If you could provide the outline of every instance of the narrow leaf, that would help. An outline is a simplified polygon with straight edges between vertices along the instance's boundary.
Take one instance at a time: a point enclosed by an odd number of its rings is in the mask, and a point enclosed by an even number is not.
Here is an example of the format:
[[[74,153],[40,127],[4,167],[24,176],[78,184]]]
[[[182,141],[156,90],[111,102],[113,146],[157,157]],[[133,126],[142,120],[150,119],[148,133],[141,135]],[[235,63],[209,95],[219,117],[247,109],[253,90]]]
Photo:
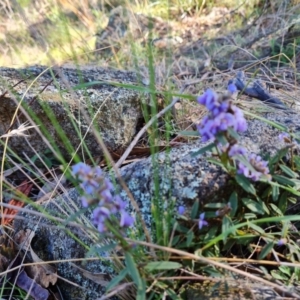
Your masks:
[[[275,211],[279,216],[283,216],[283,215],[282,211],[274,204],[272,202],[270,205],[274,212]]]
[[[270,242],[266,244],[262,249],[258,257],[258,260],[264,259],[272,250],[274,246],[274,242]]]
[[[143,281],[135,264],[134,260],[132,256],[129,252],[126,252],[125,255],[125,259],[127,267],[128,273],[131,277],[136,285],[137,289],[137,291],[136,300],[143,300],[147,299],[145,297],[146,293],[145,288]]]
[[[196,151],[194,151],[190,153],[192,157],[193,157],[203,154],[208,151],[212,150],[215,146],[215,145],[216,144],[212,143],[208,145],[207,145]]]
[[[256,191],[254,187],[247,178],[242,175],[237,174],[235,177],[236,182],[247,192],[253,195],[256,195]]]
[[[128,271],[126,267],[124,270],[123,268],[123,270],[119,272],[119,274],[110,281],[106,288],[106,291],[108,291],[112,289],[116,286],[125,278],[128,273]]]
[[[272,186],[272,198],[274,202],[277,202],[279,195],[279,187],[277,186]]]
[[[176,262],[168,261],[157,261],[155,262],[149,262],[145,267],[148,271],[159,270],[169,270],[178,269],[182,267],[182,264]]]
[[[224,233],[223,242],[225,243],[227,238],[227,234],[224,234],[231,226],[232,224],[230,218],[228,216],[224,216],[222,220],[222,233],[223,235]]]
[[[264,213],[263,207],[257,202],[248,198],[243,198],[242,200],[245,206],[250,210],[255,213],[262,214]]]
[[[234,130],[233,129],[229,127],[228,130],[229,134],[236,140],[238,141],[240,138],[239,134]]]
[[[290,186],[295,186],[295,182],[292,180],[284,176],[280,175],[273,175],[272,178],[276,180],[278,183]]]
[[[197,137],[199,136],[199,132],[197,131],[181,131],[180,130],[179,135],[184,136],[193,137]]]
[[[288,166],[281,164],[279,166],[282,171],[288,176],[292,178],[298,178],[299,176],[296,172],[292,171]]]
[[[238,200],[237,193],[234,191],[230,196],[229,201],[231,209],[231,211],[229,215],[231,218],[235,216],[238,206]]]
[[[200,217],[198,216],[199,210],[199,202],[200,201],[196,200],[193,205],[192,207],[191,214],[191,219],[194,219]]]
[[[259,226],[250,222],[249,221],[248,226],[257,232],[261,234],[265,234],[265,231]]]

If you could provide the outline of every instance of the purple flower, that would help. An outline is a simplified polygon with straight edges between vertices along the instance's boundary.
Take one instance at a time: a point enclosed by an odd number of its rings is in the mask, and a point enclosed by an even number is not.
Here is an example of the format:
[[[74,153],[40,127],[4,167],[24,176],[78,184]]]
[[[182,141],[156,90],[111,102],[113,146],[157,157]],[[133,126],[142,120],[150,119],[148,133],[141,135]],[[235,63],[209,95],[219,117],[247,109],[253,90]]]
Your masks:
[[[178,209],[178,213],[179,215],[183,215],[185,211],[185,207],[183,206],[179,206]]]
[[[224,132],[231,128],[238,132],[244,132],[247,128],[247,124],[242,111],[231,103],[230,99],[224,99],[220,97],[212,90],[208,89],[203,95],[197,98],[198,103],[206,106],[209,111],[209,115],[205,116],[197,127],[200,134],[203,142],[210,140],[215,140],[217,133]]]
[[[120,226],[123,227],[131,227],[134,223],[135,219],[125,211],[122,211],[121,213]]]
[[[227,139],[228,144],[225,145],[217,144],[219,152],[224,153],[228,152],[228,156],[232,157],[240,155],[244,156],[249,162],[252,167],[251,169],[245,165],[237,158],[235,158],[237,166],[237,173],[242,175],[255,181],[259,180],[263,175],[267,175],[270,178],[268,166],[266,161],[263,161],[261,157],[254,154],[247,155],[246,149],[237,144],[234,138],[229,145],[228,135],[226,133],[229,129],[233,129],[236,132],[245,132],[247,129],[247,123],[243,113],[239,108],[233,105],[228,96],[224,97],[221,97],[209,88],[205,93],[197,98],[198,103],[205,106],[209,112],[207,116],[205,116],[197,126],[197,128],[201,136],[202,142],[206,142],[212,139],[216,144],[216,135],[224,133],[223,138]],[[232,93],[236,92],[237,89],[234,83],[228,84],[228,90]],[[200,215],[199,227],[203,227],[206,221]],[[286,137],[283,134],[282,137]]]
[[[81,198],[83,207],[87,207],[92,204],[98,202],[98,206],[94,209],[92,218],[93,222],[97,227],[98,230],[101,234],[107,230],[106,222],[114,220],[111,215],[120,215],[120,220],[119,227],[127,227],[132,226],[134,222],[134,218],[127,213],[125,209],[127,204],[117,195],[113,196],[113,185],[109,179],[105,178],[101,168],[97,166],[93,168],[83,163],[79,163],[71,167],[73,175],[78,177],[81,182],[80,186],[82,187],[84,194]]]
[[[278,240],[277,244],[278,246],[282,246],[286,244],[287,243],[287,239],[285,238],[280,238],[282,239]]]
[[[231,146],[229,151],[228,154],[231,157],[238,155],[245,155],[247,154],[247,150],[243,147],[237,144],[235,144]]]
[[[204,212],[200,214],[199,219],[198,226],[199,224],[199,227],[200,231],[203,227],[208,225],[208,223],[209,222],[205,221],[204,217],[205,219],[205,212]]]
[[[83,196],[81,198],[82,205],[85,209],[86,208],[90,205],[89,204],[87,197]]]
[[[238,132],[245,132],[247,129],[247,123],[243,113],[238,107],[232,105],[231,108],[232,112],[233,111],[235,119],[236,120],[235,127],[234,129]]]
[[[197,100],[199,104],[206,106],[207,109],[210,110],[212,109],[217,101],[218,96],[217,95],[213,90],[209,89],[207,89],[205,93],[201,96],[197,97]]]
[[[263,161],[261,157],[260,156],[253,153],[249,154],[251,155],[248,155],[247,159],[253,168],[255,170],[251,170],[247,167],[241,162],[238,162],[238,168],[237,172],[238,174],[242,174],[246,177],[251,179],[255,181],[259,180],[263,175],[267,175],[270,179],[268,164],[268,162],[267,161]]]
[[[233,94],[236,92],[237,92],[237,88],[235,84],[234,83],[230,83],[227,88],[230,93]]]
[[[248,168],[240,162],[238,164],[238,168],[237,173],[240,174],[241,174],[248,178],[249,176],[249,172],[250,172]]]

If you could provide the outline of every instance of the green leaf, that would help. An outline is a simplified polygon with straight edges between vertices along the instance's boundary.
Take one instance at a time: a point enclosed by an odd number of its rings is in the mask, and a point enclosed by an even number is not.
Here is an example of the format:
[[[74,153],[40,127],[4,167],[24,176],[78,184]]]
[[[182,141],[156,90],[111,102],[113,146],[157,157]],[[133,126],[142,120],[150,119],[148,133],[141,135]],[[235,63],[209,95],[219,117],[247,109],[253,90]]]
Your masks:
[[[198,131],[180,131],[178,134],[182,136],[195,137],[199,137],[199,135],[200,135]]]
[[[188,228],[182,225],[178,225],[176,229],[177,231],[185,234],[188,232],[189,232],[190,228]]]
[[[237,174],[235,177],[236,182],[247,192],[253,195],[256,195],[256,191],[254,187],[247,178],[242,175]]]
[[[224,207],[224,204],[222,203],[208,203],[203,207],[207,208],[218,209]]]
[[[133,258],[131,254],[128,252],[126,252],[125,255],[125,260],[128,272],[128,273],[131,277],[136,285],[137,289],[137,291],[136,300],[145,300],[146,298],[146,292],[145,285],[140,275]]]
[[[176,294],[176,292],[172,289],[168,288],[167,287],[166,292],[171,299],[174,300],[182,300],[182,298]]]
[[[236,244],[236,240],[234,239],[230,239],[228,240],[227,240],[222,249],[222,251],[226,251],[227,253],[228,249],[230,252],[233,246],[234,247]]]
[[[284,214],[286,212],[287,208],[287,202],[289,193],[285,191],[282,193],[281,194],[279,198],[278,207]]]
[[[271,274],[273,277],[273,278],[281,280],[288,280],[288,277],[283,274],[282,273],[277,271],[278,270],[273,270],[272,269]]]
[[[231,137],[233,137],[237,142],[240,138],[240,136],[236,131],[229,127],[228,129],[227,129]]]
[[[260,214],[264,214],[264,211],[262,206],[257,202],[251,199],[247,198],[242,198],[242,200],[245,206],[250,210],[255,213]]]
[[[272,170],[273,165],[277,164],[288,152],[290,150],[287,148],[282,148],[284,149],[280,149],[269,161],[269,165],[271,168]]]
[[[277,202],[279,195],[279,187],[277,186],[272,186],[272,198],[274,202]]]
[[[43,161],[50,170],[52,167],[52,163],[51,159],[47,158],[49,157],[44,156],[43,159]]]
[[[206,243],[212,240],[217,234],[218,230],[218,226],[213,226],[213,227],[209,229],[209,230],[204,237],[204,243]]]
[[[249,222],[248,225],[248,226],[257,232],[261,234],[265,234],[265,232],[261,227],[257,225],[252,223],[253,222]]]
[[[226,214],[222,219],[222,233],[223,235],[224,233],[223,240],[224,244],[225,243],[227,238],[227,234],[224,234],[229,228],[233,225],[231,220]]]
[[[264,259],[272,250],[274,246],[274,242],[270,242],[266,244],[262,249],[258,257],[259,260]]]
[[[275,182],[269,181],[269,184],[272,186],[276,185],[280,188],[293,194],[293,195],[300,196],[300,192],[298,192],[295,188],[284,186],[286,185],[280,185],[279,183]]]
[[[262,266],[259,266],[259,270],[260,268],[261,270],[262,271],[264,275],[269,276],[269,272],[266,267]]]
[[[300,170],[300,156],[294,156],[294,162],[296,166],[297,170]]]
[[[222,133],[218,133],[216,136],[216,140],[217,140],[219,144],[224,145],[228,144],[228,142],[225,136],[224,137],[224,133],[220,132]]]
[[[199,200],[196,200],[193,205],[192,207],[191,214],[191,219],[195,219],[199,217],[198,215],[199,213]]]
[[[244,216],[245,219],[256,219],[257,218],[256,214],[250,213],[245,213]]]
[[[274,212],[280,216],[284,216],[283,215],[282,211],[274,204],[272,202],[270,205],[273,210],[274,211],[276,211]]]
[[[272,175],[272,178],[276,180],[279,183],[285,185],[291,186],[295,186],[295,182],[292,180],[284,176],[280,175]]]
[[[189,231],[188,235],[187,233],[186,241],[187,247],[190,247],[194,238],[194,233],[193,231]]]
[[[177,235],[173,237],[171,245],[174,247],[175,246],[177,246],[175,245],[179,242],[180,238],[180,237],[181,236]]]
[[[297,199],[293,197],[288,197],[288,201],[293,204],[296,204],[297,203]]]
[[[139,300],[146,300],[146,284],[144,280],[141,280],[141,284],[137,287],[137,291],[136,298],[134,299]]]
[[[267,206],[266,203],[259,198],[258,197],[257,201],[262,207],[266,214],[270,214],[270,211]]]
[[[182,267],[182,264],[178,263],[179,262],[165,261],[157,261],[153,262],[149,262],[145,267],[148,271],[159,270],[174,270],[178,269]]]
[[[231,209],[229,216],[232,218],[234,217],[238,208],[238,197],[236,192],[234,191],[230,196],[229,201]]]
[[[193,157],[203,154],[208,151],[212,150],[215,146],[215,145],[216,144],[212,143],[208,145],[207,145],[196,151],[191,152],[190,155]]]
[[[213,158],[207,158],[207,161],[212,163],[220,167],[224,170],[226,171],[226,169],[221,161],[217,159]]]
[[[288,176],[292,178],[298,178],[299,176],[296,172],[292,171],[288,166],[281,164],[279,166],[282,171]]]
[[[269,195],[272,195],[272,186],[268,186],[270,187],[266,187],[262,192],[263,193],[260,193],[261,198],[264,199],[269,197]]]
[[[291,276],[291,271],[290,267],[284,266],[280,266],[278,267],[281,272],[289,276]]]
[[[128,272],[127,268],[126,268],[121,271],[120,271],[118,275],[112,279],[106,287],[106,291],[108,291],[115,287],[120,282],[125,278],[128,273]]]

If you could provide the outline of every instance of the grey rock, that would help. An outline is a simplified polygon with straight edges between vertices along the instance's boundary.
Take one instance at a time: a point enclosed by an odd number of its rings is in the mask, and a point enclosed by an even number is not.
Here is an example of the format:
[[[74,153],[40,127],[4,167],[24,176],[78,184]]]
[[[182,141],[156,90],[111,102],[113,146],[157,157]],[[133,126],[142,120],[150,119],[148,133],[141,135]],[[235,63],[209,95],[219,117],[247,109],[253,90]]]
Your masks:
[[[168,209],[169,205],[177,207],[181,204],[191,207],[196,199],[200,199],[200,205],[228,196],[232,192],[228,186],[228,176],[219,168],[208,162],[206,155],[194,156],[190,154],[204,145],[199,140],[193,143],[174,148],[169,152],[159,153],[153,158],[145,159],[122,168],[121,174],[139,206],[144,220],[149,228],[151,227],[151,201],[158,195],[161,199],[166,200],[164,210]],[[28,228],[35,229],[37,238],[44,243],[40,251],[48,255],[45,259],[65,260],[84,257],[87,250],[80,243],[84,244],[90,247],[96,244],[103,245],[106,241],[98,241],[95,234],[87,233],[87,229],[66,225],[71,215],[81,209],[78,191],[74,188],[63,195],[53,199],[47,204],[41,204],[53,216],[58,216],[66,222],[59,221],[60,227],[46,218],[37,217],[28,212],[19,215],[20,219],[16,219],[14,226],[15,230]],[[253,119],[248,122],[248,129],[241,138],[241,142],[249,151],[273,154],[285,145],[278,140],[279,131],[271,126],[257,119]],[[83,276],[67,262],[57,264],[59,275],[79,285],[81,288],[76,288],[65,282],[61,281],[60,286],[65,295],[66,299],[75,299],[74,292],[79,299],[95,299],[103,293],[103,286],[98,284]],[[282,112],[265,114],[265,117],[270,120],[279,122],[291,130],[299,131],[300,122],[299,115]],[[113,270],[100,261],[86,263],[83,267],[92,272],[101,272],[109,276],[113,276]],[[75,220],[79,225],[82,221],[87,227],[90,215],[88,211],[85,216],[81,215]],[[81,243],[77,242],[66,233],[66,228],[75,234]],[[156,176],[160,192],[155,193],[155,176]],[[125,192],[121,190],[122,199],[129,200]],[[26,206],[30,210],[34,211],[33,206]],[[250,299],[245,297],[240,299]]]
[[[71,154],[74,150],[67,150],[71,147],[75,150],[78,146],[81,156],[85,148],[81,144],[80,134],[85,136],[84,140],[87,147],[94,155],[100,155],[102,151],[99,146],[90,127],[90,121],[84,118],[81,109],[85,110],[93,121],[94,127],[98,128],[107,147],[113,150],[125,148],[130,143],[136,132],[138,121],[142,114],[140,106],[141,99],[146,96],[134,90],[114,86],[108,82],[123,84],[139,85],[135,73],[131,72],[93,67],[78,68],[65,66],[60,68],[48,69],[44,67],[34,67],[23,69],[0,68],[0,136],[7,132],[18,104],[21,103],[21,108],[18,112],[19,120],[11,129],[17,128],[19,124],[27,121],[29,114],[39,126],[38,129],[42,131],[46,130],[49,134],[44,134],[44,138],[34,129],[29,130],[30,136],[26,139],[18,137],[9,138],[9,147],[19,155],[23,153],[34,155],[33,149],[40,153],[49,147],[49,143],[60,150],[63,155]],[[91,83],[96,81],[99,83],[83,87],[83,84]],[[26,140],[32,146],[26,146]],[[66,136],[61,136],[62,132]]]

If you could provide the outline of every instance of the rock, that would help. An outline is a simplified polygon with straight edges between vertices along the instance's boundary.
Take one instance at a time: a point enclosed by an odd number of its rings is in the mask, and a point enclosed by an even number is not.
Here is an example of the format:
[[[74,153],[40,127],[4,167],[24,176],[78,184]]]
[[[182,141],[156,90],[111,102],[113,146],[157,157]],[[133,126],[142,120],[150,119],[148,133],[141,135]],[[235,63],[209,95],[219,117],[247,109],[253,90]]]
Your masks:
[[[126,166],[121,169],[121,174],[139,206],[147,226],[151,227],[151,202],[156,195],[154,177],[158,175],[159,197],[166,200],[164,209],[176,202],[175,207],[181,204],[191,207],[196,199],[200,199],[200,205],[217,200],[233,191],[228,186],[228,176],[219,168],[208,162],[206,155],[192,157],[191,153],[204,145],[198,141],[191,144],[185,144],[177,148],[173,148],[169,153],[165,152],[155,155],[155,159],[149,158]],[[64,260],[84,257],[87,250],[82,244],[92,247],[96,242],[99,247],[106,241],[97,241],[96,235],[88,234],[85,229],[69,225],[65,226],[71,215],[76,213],[81,207],[78,191],[74,188],[63,195],[52,199],[49,203],[41,205],[52,215],[62,219],[60,227],[45,218],[41,218],[28,212],[20,214],[24,219],[15,220],[14,225],[15,230],[28,228],[35,229],[37,238],[40,242],[33,246],[34,250],[47,254],[47,259]],[[279,131],[257,119],[248,120],[248,130],[242,135],[241,142],[248,150],[257,153],[261,152],[273,154],[284,145],[278,139]],[[102,286],[84,277],[67,262],[57,264],[59,275],[81,286],[77,289],[66,282],[60,281],[60,287],[67,299],[95,299],[101,295],[103,291]],[[269,113],[264,116],[269,120],[280,122],[291,130],[299,131],[300,127],[299,115],[281,111],[274,113]],[[78,263],[79,266],[93,272],[100,272],[113,277],[113,271],[100,261],[90,262],[83,266]],[[66,233],[66,228],[72,232],[81,242],[76,241]],[[129,201],[124,191],[121,191],[122,199]],[[79,224],[84,217],[79,215],[76,224]],[[27,206],[26,209],[34,210],[33,206]],[[85,217],[90,218],[90,213],[86,213]],[[82,224],[88,224],[86,219]],[[252,287],[247,282],[247,287]],[[250,299],[246,297],[238,299]]]
[[[143,95],[135,90],[118,87],[108,83],[91,85],[84,87],[80,85],[98,81],[113,82],[122,84],[139,85],[135,73],[95,67],[78,68],[65,66],[60,68],[47,69],[43,67],[33,67],[25,69],[0,68],[0,136],[4,134],[9,128],[17,107],[17,103],[22,103],[22,109],[18,110],[19,124],[27,121],[27,117],[20,113],[25,110],[35,121],[39,125],[38,129],[42,131],[46,130],[45,138],[41,137],[37,130],[29,130],[30,135],[27,139],[31,146],[24,146],[24,138],[14,137],[9,139],[9,147],[19,155],[23,153],[34,155],[34,150],[41,153],[49,147],[49,142],[53,148],[57,147],[65,155],[74,153],[74,149],[80,146],[79,154],[83,155],[80,135],[76,132],[76,127],[84,138],[87,147],[95,156],[103,153],[89,126],[91,124],[85,120],[80,109],[90,112],[89,117],[99,129],[105,143],[108,148],[115,150],[125,148],[130,143],[136,132],[138,121],[141,116],[140,102]],[[18,128],[15,122],[13,128]],[[68,150],[71,146],[73,150]]]

